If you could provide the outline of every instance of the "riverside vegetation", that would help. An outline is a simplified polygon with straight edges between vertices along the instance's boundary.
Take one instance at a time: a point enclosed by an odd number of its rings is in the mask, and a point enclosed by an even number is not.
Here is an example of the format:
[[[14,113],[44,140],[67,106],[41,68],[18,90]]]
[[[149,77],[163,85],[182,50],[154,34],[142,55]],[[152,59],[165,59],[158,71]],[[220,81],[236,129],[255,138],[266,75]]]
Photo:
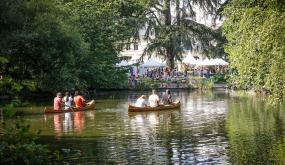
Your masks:
[[[12,125],[6,125],[5,123],[1,123],[0,130],[1,130],[0,137],[1,142],[0,143],[0,164],[24,164],[37,165],[69,164],[65,160],[67,157],[79,155],[80,151],[68,149],[63,149],[60,151],[56,150],[52,150],[46,145],[39,144],[36,142],[39,132],[33,133],[29,131],[29,125],[24,124],[22,121],[18,120]]]
[[[108,0],[104,1],[96,0],[83,1],[75,0],[0,0],[0,89],[1,95],[9,99],[8,104],[0,104],[6,116],[14,116],[13,107],[24,104],[20,101],[33,92],[53,93],[59,90],[90,89],[103,88],[118,88],[127,87],[126,71],[115,68],[115,64],[119,61],[119,54],[125,43],[133,42],[138,36],[138,30],[148,22],[149,27],[147,32],[153,28],[157,37],[151,40],[146,52],[157,51],[168,60],[168,64],[172,67],[174,59],[180,59],[184,48],[194,46],[200,43],[209,55],[212,41],[216,41],[217,45],[221,46],[219,39],[221,29],[225,37],[221,41],[226,42],[225,49],[232,68],[231,85],[245,89],[253,89],[257,91],[268,91],[273,103],[281,103],[285,101],[285,76],[284,72],[285,64],[284,52],[285,48],[285,13],[283,0],[235,0],[227,1],[222,5],[220,0],[205,0],[201,1],[189,0],[192,4],[199,6],[209,13],[218,14],[217,9],[222,10],[225,21],[222,27],[216,31],[184,18],[189,17],[183,13],[176,16],[178,22],[171,22],[170,5],[176,3],[176,11],[185,11],[188,5],[179,7],[179,0],[173,3],[169,0],[161,1],[137,0]],[[58,159],[46,155],[54,155],[46,147],[35,143],[35,139],[28,137],[30,134],[27,127],[20,124],[16,124],[10,128],[4,125],[1,126],[1,163],[14,164],[20,163],[33,164],[51,164],[51,160]],[[161,20],[156,18],[151,8],[162,14]],[[191,12],[189,18],[195,19],[195,13]],[[186,38],[181,34],[187,34]],[[150,87],[156,87],[155,83]],[[18,137],[14,139],[10,137]],[[30,156],[35,155],[39,157]]]

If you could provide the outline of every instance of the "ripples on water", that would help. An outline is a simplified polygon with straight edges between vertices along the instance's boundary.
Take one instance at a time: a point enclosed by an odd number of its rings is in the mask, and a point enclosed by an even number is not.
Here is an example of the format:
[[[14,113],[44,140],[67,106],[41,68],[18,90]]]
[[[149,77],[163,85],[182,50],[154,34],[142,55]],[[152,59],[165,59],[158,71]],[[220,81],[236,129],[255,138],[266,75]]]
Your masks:
[[[38,115],[25,116],[25,118],[31,125],[34,130],[38,129],[42,129],[42,140],[60,148],[75,148],[81,150],[83,154],[82,157],[69,159],[71,163],[77,163],[92,164],[97,163],[102,164],[106,163],[125,164],[230,164],[234,162],[242,162],[236,164],[242,164],[248,160],[239,159],[239,147],[244,147],[239,143],[230,139],[238,139],[239,128],[240,124],[246,122],[240,116],[236,116],[236,112],[239,115],[242,108],[246,104],[242,102],[237,104],[223,92],[204,93],[175,91],[172,95],[181,99],[182,105],[180,110],[175,110],[155,112],[127,113],[128,102],[134,102],[137,97],[143,93],[109,93],[103,94],[97,99],[96,111],[80,112],[40,116]],[[254,135],[244,135],[245,139]],[[284,114],[280,119],[284,122]],[[248,129],[248,124],[243,126]],[[239,124],[236,120],[241,120]],[[284,131],[280,136],[284,136]]]

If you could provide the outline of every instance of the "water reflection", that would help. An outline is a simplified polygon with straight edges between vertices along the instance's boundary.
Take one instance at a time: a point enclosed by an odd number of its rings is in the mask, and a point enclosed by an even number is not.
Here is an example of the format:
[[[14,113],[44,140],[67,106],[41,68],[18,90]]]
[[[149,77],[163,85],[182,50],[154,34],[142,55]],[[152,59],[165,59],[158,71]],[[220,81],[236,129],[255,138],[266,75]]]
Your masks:
[[[92,164],[265,164],[284,164],[285,118],[284,106],[277,109],[268,106],[261,100],[250,98],[230,98],[226,93],[220,92],[213,92],[201,93],[203,92],[172,91],[173,96],[181,99],[181,109],[168,111],[152,112],[128,113],[127,108],[129,102],[134,102],[139,95],[144,94],[148,94],[147,92],[111,93],[106,92],[97,97],[96,110],[92,111],[47,115],[43,118],[36,116],[25,116],[25,119],[29,121],[32,129],[42,129],[43,142],[48,142],[56,147],[67,147],[81,150],[85,155],[77,159],[73,158],[70,162],[76,164],[83,164],[87,163]],[[40,125],[41,122],[45,124]]]
[[[65,132],[69,132],[73,130],[73,128],[72,115],[71,114],[73,113],[66,113],[64,114],[63,129],[64,127],[63,131]]]
[[[46,123],[45,126],[48,126],[50,122],[51,119],[53,119],[53,128],[55,137],[58,139],[63,136],[66,135],[74,135],[73,133],[81,134],[85,127],[85,120],[86,116],[89,120],[93,120],[95,118],[95,114],[94,111],[90,111],[88,112],[73,112],[75,113],[70,112],[59,114],[44,115],[44,122]],[[47,128],[42,128],[43,132],[48,131]]]
[[[229,146],[230,148],[229,153],[231,157],[231,161],[237,164],[285,164],[285,118],[284,107],[274,108],[265,104],[263,101],[257,101],[253,99],[243,99],[238,102],[231,102],[229,111],[227,115],[227,120],[226,124],[229,138]]]
[[[54,129],[55,135],[56,137],[60,137],[62,134],[62,127],[61,116],[59,114],[55,114],[53,117],[54,125]]]
[[[80,112],[74,112],[74,131],[81,133],[81,132],[84,127],[85,121],[85,117],[84,113]]]

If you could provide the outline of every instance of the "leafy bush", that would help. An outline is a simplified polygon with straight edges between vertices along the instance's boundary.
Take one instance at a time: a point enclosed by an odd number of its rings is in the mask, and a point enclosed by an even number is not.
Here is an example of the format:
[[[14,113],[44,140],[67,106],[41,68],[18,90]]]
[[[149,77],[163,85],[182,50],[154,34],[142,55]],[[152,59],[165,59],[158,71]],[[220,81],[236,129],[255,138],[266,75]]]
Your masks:
[[[224,74],[215,74],[215,75],[211,77],[212,81],[215,83],[226,83],[228,79],[228,76]]]
[[[285,13],[283,1],[275,0],[233,0],[225,6],[223,13],[226,19],[223,24],[223,32],[228,42],[225,47],[225,51],[228,55],[228,58],[231,64],[231,69],[235,71],[231,78],[232,85],[244,89],[252,89],[255,91],[270,91],[272,101],[275,103],[281,103],[285,101],[285,76],[284,72],[285,64],[284,52],[285,48],[284,41],[285,37],[284,33],[285,29],[284,19],[285,21]]]
[[[189,82],[190,87],[194,88],[203,89],[201,90],[208,89],[212,89],[214,86],[214,81],[212,79],[208,79],[201,77],[190,77]]]
[[[51,164],[66,164],[63,160],[64,158],[58,151],[52,152],[46,145],[36,144],[35,139],[36,141],[36,136],[31,134],[29,131],[29,126],[18,121],[8,126],[4,123],[2,123],[0,131],[0,164],[28,164],[32,165]]]
[[[160,87],[160,83],[161,83],[160,81],[156,81],[149,78],[143,78],[139,81],[138,82],[136,88],[137,89],[141,90],[156,89]]]
[[[214,86],[214,82],[210,79],[203,79],[201,89],[212,89]]]

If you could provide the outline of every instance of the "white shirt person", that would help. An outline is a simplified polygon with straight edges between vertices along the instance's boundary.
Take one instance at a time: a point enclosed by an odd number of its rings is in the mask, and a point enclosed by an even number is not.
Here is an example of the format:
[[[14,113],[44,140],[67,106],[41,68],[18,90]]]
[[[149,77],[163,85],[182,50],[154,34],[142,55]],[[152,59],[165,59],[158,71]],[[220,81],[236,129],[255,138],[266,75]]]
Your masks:
[[[149,97],[150,108],[151,107],[157,107],[159,104],[159,100],[160,102],[158,95],[157,95],[155,90],[152,90],[152,93]]]
[[[65,95],[66,96],[62,98],[64,99],[61,101],[63,101],[65,105],[64,109],[67,110],[71,108],[72,108],[73,100],[73,99],[69,93],[70,92],[66,92]]]
[[[147,106],[147,102],[146,97],[147,96],[143,95],[137,99],[135,106],[138,107],[146,107]]]

